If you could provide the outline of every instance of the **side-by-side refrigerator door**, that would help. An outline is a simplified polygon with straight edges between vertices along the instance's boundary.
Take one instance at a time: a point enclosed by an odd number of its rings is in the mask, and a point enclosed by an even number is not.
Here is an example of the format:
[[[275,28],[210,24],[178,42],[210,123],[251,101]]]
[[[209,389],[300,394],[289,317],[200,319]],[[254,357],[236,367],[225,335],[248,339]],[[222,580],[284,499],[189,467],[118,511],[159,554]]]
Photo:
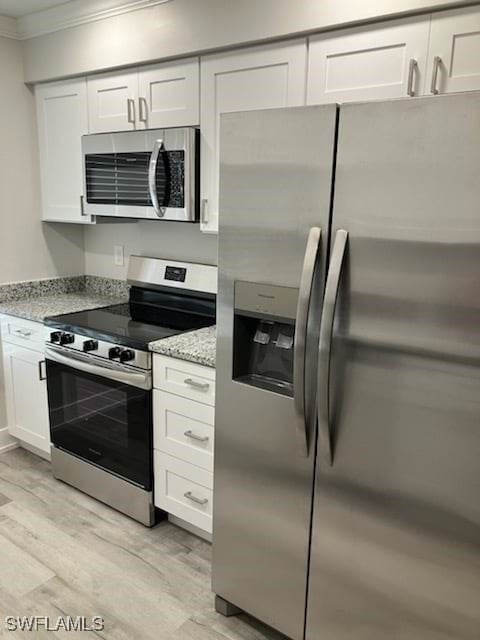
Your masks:
[[[217,324],[217,354],[213,550],[213,592],[294,639],[302,640],[304,629],[310,525],[314,464],[316,407],[315,402],[319,323],[326,269],[337,112],[336,105],[316,107],[278,109],[224,115],[221,130],[219,281]]]
[[[340,110],[337,163],[329,272],[326,286],[319,351],[318,402],[319,431],[306,640],[398,639],[407,640],[475,640],[480,630],[480,184],[480,94],[459,94],[441,97],[342,106]]]

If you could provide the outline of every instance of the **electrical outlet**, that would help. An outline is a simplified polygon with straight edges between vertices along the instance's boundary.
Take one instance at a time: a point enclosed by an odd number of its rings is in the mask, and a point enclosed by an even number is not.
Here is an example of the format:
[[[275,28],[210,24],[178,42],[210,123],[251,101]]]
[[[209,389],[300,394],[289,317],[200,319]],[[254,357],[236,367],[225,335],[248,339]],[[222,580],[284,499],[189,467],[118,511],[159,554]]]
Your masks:
[[[121,245],[117,245],[115,246],[114,247],[114,264],[117,266],[124,266],[124,247]]]

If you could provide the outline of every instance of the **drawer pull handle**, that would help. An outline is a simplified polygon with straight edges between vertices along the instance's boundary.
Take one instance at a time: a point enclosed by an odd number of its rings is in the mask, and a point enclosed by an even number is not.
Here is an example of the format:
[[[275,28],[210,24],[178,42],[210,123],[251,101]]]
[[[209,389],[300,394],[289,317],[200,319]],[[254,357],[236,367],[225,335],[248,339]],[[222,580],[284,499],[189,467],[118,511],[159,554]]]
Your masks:
[[[210,383],[203,383],[195,380],[191,378],[186,378],[185,380],[184,378],[184,383],[190,386],[203,391],[207,391],[210,387]]]
[[[209,502],[207,498],[199,498],[194,495],[191,491],[188,491],[184,493],[184,497],[200,505],[205,505]]]
[[[26,338],[31,336],[33,332],[29,331],[20,329],[17,329],[13,332],[21,336]]]
[[[185,436],[191,439],[201,442],[206,442],[210,439],[209,438],[208,436],[202,436],[195,434],[192,430],[188,430],[184,432],[184,436]]]

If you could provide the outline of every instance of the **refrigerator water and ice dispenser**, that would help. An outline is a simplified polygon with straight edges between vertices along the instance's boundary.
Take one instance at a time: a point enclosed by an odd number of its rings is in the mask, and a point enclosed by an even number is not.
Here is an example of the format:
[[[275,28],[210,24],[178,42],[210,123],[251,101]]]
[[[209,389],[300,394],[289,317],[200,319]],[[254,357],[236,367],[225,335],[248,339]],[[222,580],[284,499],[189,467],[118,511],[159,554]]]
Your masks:
[[[289,396],[293,396],[293,361],[295,322],[298,293],[297,288],[238,281],[235,285],[233,360],[233,379],[242,383]]]

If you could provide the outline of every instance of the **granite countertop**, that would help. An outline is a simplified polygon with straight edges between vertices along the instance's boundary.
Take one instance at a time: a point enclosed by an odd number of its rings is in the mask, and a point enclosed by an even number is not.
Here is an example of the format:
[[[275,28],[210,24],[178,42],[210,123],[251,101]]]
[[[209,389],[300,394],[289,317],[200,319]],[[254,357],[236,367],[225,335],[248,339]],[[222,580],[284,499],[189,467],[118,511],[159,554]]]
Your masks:
[[[149,349],[156,353],[214,368],[216,361],[216,327],[212,326],[205,328],[192,331],[153,342],[149,344]]]
[[[46,317],[68,313],[72,313],[126,302],[126,298],[79,291],[72,293],[59,293],[55,295],[47,295],[17,300],[0,302],[0,314],[5,314],[33,321],[43,322]]]

